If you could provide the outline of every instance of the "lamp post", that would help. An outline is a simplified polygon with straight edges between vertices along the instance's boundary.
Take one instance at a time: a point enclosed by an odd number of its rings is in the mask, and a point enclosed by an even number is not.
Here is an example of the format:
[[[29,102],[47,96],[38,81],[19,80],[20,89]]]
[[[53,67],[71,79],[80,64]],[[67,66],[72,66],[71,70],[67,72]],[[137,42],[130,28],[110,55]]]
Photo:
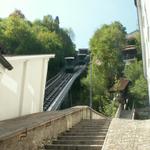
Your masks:
[[[89,105],[92,109],[92,53],[90,53],[90,101]]]

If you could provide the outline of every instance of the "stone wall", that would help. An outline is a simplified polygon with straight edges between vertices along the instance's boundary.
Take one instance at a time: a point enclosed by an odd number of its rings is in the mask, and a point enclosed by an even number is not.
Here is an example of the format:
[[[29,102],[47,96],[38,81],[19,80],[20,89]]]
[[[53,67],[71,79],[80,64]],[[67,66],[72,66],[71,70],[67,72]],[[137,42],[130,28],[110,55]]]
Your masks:
[[[0,122],[0,150],[36,150],[45,142],[47,142],[47,140],[51,141],[51,139],[55,138],[61,133],[69,129],[73,126],[81,121],[81,120],[86,119],[90,119],[90,117],[93,119],[101,119],[105,117],[103,115],[96,112],[88,107],[84,106],[77,106],[79,107],[75,107],[68,109],[60,111],[52,112],[46,112],[34,114],[14,119],[3,121]]]

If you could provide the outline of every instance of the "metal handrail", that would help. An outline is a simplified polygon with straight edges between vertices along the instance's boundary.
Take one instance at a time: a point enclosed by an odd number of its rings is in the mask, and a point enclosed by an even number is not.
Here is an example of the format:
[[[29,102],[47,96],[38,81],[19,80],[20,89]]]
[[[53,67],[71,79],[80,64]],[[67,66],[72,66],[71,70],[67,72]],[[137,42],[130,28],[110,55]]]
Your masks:
[[[115,118],[120,118],[120,116],[122,108],[120,103],[119,105],[115,115]]]
[[[132,120],[134,120],[135,116],[135,105],[133,101],[132,112]]]

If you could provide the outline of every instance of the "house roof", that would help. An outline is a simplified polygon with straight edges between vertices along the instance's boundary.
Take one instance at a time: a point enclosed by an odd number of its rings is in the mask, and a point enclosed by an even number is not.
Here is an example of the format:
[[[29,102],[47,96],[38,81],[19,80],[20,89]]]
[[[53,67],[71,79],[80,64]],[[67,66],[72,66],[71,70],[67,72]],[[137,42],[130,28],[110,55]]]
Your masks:
[[[109,90],[110,92],[123,91],[126,89],[130,81],[129,80],[125,78],[120,78],[122,79],[119,79],[118,83],[115,83]]]
[[[137,34],[138,32],[139,34],[139,30],[136,30],[132,32],[127,34],[126,37],[126,39],[129,39],[127,40],[131,39],[135,39],[135,38]]]

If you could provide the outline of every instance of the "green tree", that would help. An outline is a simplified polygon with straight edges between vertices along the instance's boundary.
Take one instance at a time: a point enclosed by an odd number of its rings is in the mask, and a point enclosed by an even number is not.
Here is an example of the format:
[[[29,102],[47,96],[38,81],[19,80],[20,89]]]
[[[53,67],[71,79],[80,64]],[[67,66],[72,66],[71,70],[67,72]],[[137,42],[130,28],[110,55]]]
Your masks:
[[[23,19],[25,19],[25,17],[23,13],[19,10],[16,9],[16,10],[9,15],[10,16],[19,17]]]
[[[3,23],[4,27],[4,44],[7,48],[10,54],[36,54],[41,53],[41,49],[42,49],[41,45],[38,41],[35,34],[31,31],[31,27],[29,23],[25,20],[19,17],[11,16],[10,17],[6,19]]]
[[[131,99],[132,97],[135,103],[136,107],[142,107],[147,105],[148,103],[148,87],[147,82],[143,75],[141,75],[135,82],[135,83],[130,89]]]
[[[20,10],[16,10],[12,13],[11,13],[9,17],[4,19],[0,19],[0,45],[3,45],[7,50],[9,54],[15,55],[20,54],[18,55],[25,54],[45,54],[54,53],[56,57],[49,64],[49,72],[53,72],[55,73],[59,71],[64,64],[64,56],[71,56],[73,55],[75,50],[75,46],[70,37],[67,31],[59,26],[59,18],[57,15],[55,19],[50,15],[48,15],[44,16],[42,20],[36,20],[33,22],[28,21]],[[51,70],[52,67],[56,69]]]
[[[140,78],[140,77],[143,73],[143,66],[142,61],[138,61],[136,60],[135,62],[130,64],[131,65],[126,65],[124,70],[124,74],[127,78],[128,79],[133,83],[131,84],[134,84],[136,80]]]
[[[107,115],[111,115],[109,114],[114,111],[111,110],[116,110],[115,108],[109,109],[107,109],[111,107],[109,106],[113,106],[115,107],[115,105],[110,101],[108,91],[114,82],[116,77],[119,78],[122,74],[122,73],[124,66],[123,60],[121,56],[121,51],[125,45],[126,41],[125,38],[126,34],[125,29],[119,22],[113,22],[112,24],[108,25],[104,25],[96,31],[90,41],[90,47],[92,58],[92,78],[93,98],[93,108],[94,108],[103,112]],[[90,74],[89,70],[87,78],[83,80],[83,84],[87,85],[87,89],[89,85]]]
[[[95,59],[101,62],[101,67],[107,78],[110,82],[108,86],[110,86],[112,85],[111,81],[113,81],[113,80],[116,75],[119,76],[121,73],[123,69],[123,61],[121,55],[121,51],[123,48],[125,44],[125,36],[126,34],[125,29],[119,22],[115,22],[110,25],[105,25],[101,28],[96,31],[94,35],[90,41],[90,48],[92,52],[93,56],[93,59]]]
[[[73,42],[75,39],[75,34],[72,29],[73,28],[67,28],[63,30],[68,34],[68,35],[71,39]]]
[[[146,104],[147,104],[148,98],[148,88],[146,79],[144,79],[143,70],[143,68],[142,61],[135,61],[135,62],[130,64],[125,67],[125,76],[131,81],[131,85],[129,89],[129,93],[130,101],[134,101],[136,107],[143,106]]]
[[[43,25],[49,29],[49,31],[54,32],[52,31],[59,32],[59,18],[57,15],[55,19],[52,19],[54,18],[50,15],[45,15],[47,16],[44,16],[42,21]]]
[[[75,50],[75,46],[71,39],[71,38],[68,34],[67,30],[59,27],[59,20],[58,15],[54,20],[51,15],[48,15],[43,17],[43,20],[36,20],[33,24],[32,30],[33,28],[33,30],[37,35],[38,40],[40,41],[44,48],[46,53],[55,53],[55,57],[56,56],[54,60],[51,60],[51,62],[49,65],[49,70],[49,74],[53,74],[53,72],[56,72],[60,70],[60,68],[62,68],[64,64],[64,57],[67,56],[71,56],[73,55]],[[52,71],[50,68],[54,68]]]

